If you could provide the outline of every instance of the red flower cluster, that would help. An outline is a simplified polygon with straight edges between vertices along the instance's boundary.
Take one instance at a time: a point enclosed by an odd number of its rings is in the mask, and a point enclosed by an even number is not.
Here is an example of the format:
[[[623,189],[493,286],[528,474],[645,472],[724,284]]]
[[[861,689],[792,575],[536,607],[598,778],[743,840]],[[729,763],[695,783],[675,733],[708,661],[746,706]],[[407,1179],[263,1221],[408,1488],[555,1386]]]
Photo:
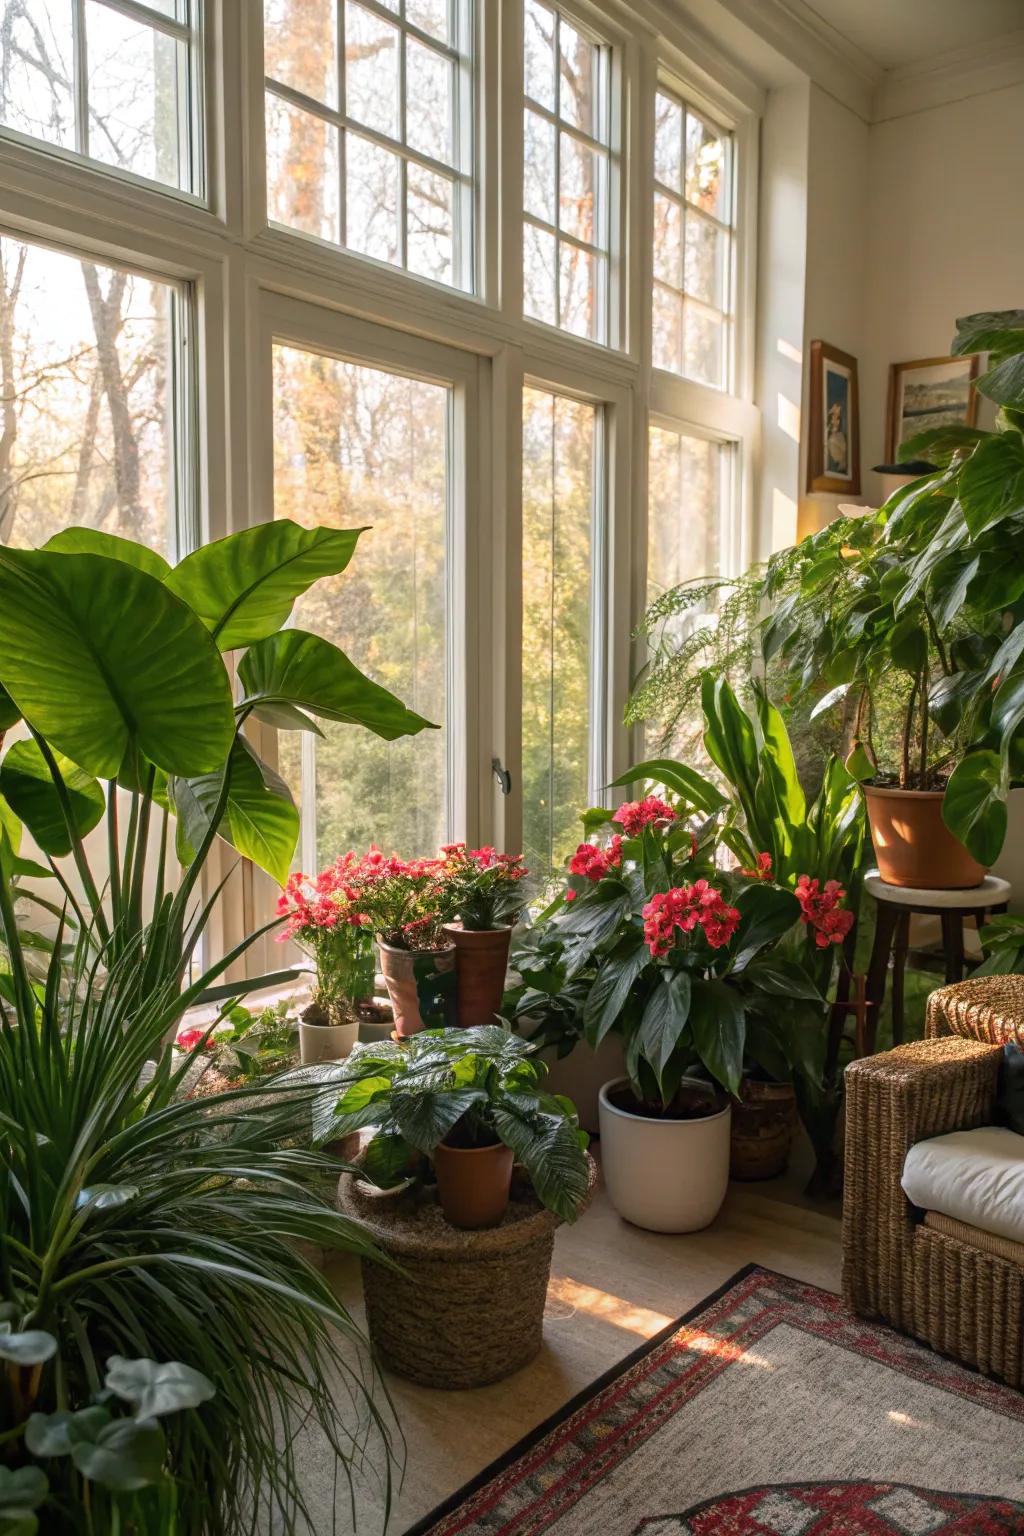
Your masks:
[[[180,1032],[175,1039],[175,1044],[180,1051],[187,1052],[192,1052],[207,1033],[203,1028],[193,1027]],[[208,1050],[213,1049],[213,1039],[207,1039],[203,1049]]]
[[[687,934],[700,927],[711,948],[721,948],[730,941],[740,920],[740,911],[726,903],[720,891],[711,886],[706,879],[700,879],[690,886],[673,888],[667,892],[655,894],[642,910],[645,940],[652,955],[656,957],[666,954],[674,945],[677,929]]]
[[[742,868],[740,873],[745,876],[763,881],[771,881],[773,877],[772,873],[773,863],[771,854],[767,852],[761,852],[756,855],[756,868]]]
[[[390,875],[402,872],[409,867],[394,856],[386,856],[375,846],[359,858],[352,851],[343,855],[313,878],[299,872],[290,876],[277,903],[277,914],[288,919],[286,927],[277,937],[280,942],[314,930],[332,929],[342,922],[359,926],[364,920],[358,905],[369,886]]]
[[[615,812],[612,819],[623,827],[625,834],[630,837],[637,836],[645,825],[660,823],[667,824],[676,820],[676,813],[670,806],[656,797],[650,796],[640,801],[622,803]]]
[[[622,835],[614,834],[606,850],[590,842],[581,843],[569,863],[570,874],[581,876],[595,882],[605,877],[611,869],[622,867]]]
[[[816,947],[825,948],[831,943],[841,944],[854,922],[854,915],[851,911],[840,909],[839,904],[846,895],[845,889],[835,880],[828,880],[821,891],[819,879],[812,879],[805,874],[798,877],[795,892],[801,907],[801,921],[815,930]]]
[[[514,882],[526,877],[528,872],[523,863],[523,855],[499,853],[493,846],[488,845],[475,850],[469,850],[464,842],[441,846],[442,859],[436,861],[443,874],[459,873],[467,869],[471,872],[493,871],[503,879]],[[419,861],[426,864],[432,861]]]

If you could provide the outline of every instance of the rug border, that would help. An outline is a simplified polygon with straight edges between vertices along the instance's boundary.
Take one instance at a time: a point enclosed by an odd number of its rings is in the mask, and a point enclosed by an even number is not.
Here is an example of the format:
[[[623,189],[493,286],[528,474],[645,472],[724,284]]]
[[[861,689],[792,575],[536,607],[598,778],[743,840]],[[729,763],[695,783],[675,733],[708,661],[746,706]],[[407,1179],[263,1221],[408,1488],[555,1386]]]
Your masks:
[[[432,1526],[456,1510],[458,1506],[519,1459],[599,1392],[720,1299],[730,1290],[756,1271],[804,1283],[754,1262],[748,1262],[684,1314],[668,1324],[581,1389],[569,1400],[430,1511],[403,1532],[401,1536],[427,1536]]]

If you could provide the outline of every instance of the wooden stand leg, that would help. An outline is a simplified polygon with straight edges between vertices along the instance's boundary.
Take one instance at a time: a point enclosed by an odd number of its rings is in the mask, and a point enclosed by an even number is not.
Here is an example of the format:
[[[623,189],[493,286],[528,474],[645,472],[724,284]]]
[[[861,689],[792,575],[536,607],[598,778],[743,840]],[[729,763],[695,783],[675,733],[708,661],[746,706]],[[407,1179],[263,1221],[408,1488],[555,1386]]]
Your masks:
[[[945,978],[947,985],[963,980],[964,965],[963,913],[953,909],[942,912],[941,918],[946,969]]]
[[[910,911],[903,910],[899,914],[895,929],[892,956],[892,981],[891,986],[892,1008],[892,1042],[894,1046],[903,1043],[904,1033],[904,980],[909,943]]]
[[[866,1003],[867,1007],[866,1054],[874,1053],[877,1034],[879,1013],[884,1001],[886,977],[895,932],[899,917],[899,908],[887,902],[877,901],[876,906],[876,924],[874,941],[866,978]]]

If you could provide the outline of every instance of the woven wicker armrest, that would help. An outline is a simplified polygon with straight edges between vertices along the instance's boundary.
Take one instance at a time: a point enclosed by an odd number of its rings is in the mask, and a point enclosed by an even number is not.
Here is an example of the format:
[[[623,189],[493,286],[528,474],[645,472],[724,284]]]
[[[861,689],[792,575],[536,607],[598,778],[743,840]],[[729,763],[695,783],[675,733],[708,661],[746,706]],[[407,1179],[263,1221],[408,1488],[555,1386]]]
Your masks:
[[[861,1313],[885,1316],[900,1326],[909,1326],[912,1280],[910,1253],[916,1219],[899,1183],[908,1149],[920,1140],[990,1122],[994,1112],[1000,1049],[981,1042],[954,1037],[917,1042],[850,1064],[845,1075],[845,1180],[843,1222],[843,1297]]]
[[[1024,975],[992,975],[976,977],[937,989],[928,997],[925,1034],[931,1039],[953,1035],[994,1044],[1002,1044],[1017,1037],[1024,1045]]]

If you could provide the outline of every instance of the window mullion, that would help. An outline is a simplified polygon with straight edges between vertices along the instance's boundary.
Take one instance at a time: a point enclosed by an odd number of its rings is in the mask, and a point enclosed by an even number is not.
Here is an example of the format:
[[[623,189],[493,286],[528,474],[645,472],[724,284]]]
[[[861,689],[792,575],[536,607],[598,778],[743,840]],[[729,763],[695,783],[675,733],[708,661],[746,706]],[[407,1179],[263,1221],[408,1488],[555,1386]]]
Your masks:
[[[86,27],[85,0],[73,0],[73,77],[76,150],[83,155],[89,155],[88,95],[88,61]]]

